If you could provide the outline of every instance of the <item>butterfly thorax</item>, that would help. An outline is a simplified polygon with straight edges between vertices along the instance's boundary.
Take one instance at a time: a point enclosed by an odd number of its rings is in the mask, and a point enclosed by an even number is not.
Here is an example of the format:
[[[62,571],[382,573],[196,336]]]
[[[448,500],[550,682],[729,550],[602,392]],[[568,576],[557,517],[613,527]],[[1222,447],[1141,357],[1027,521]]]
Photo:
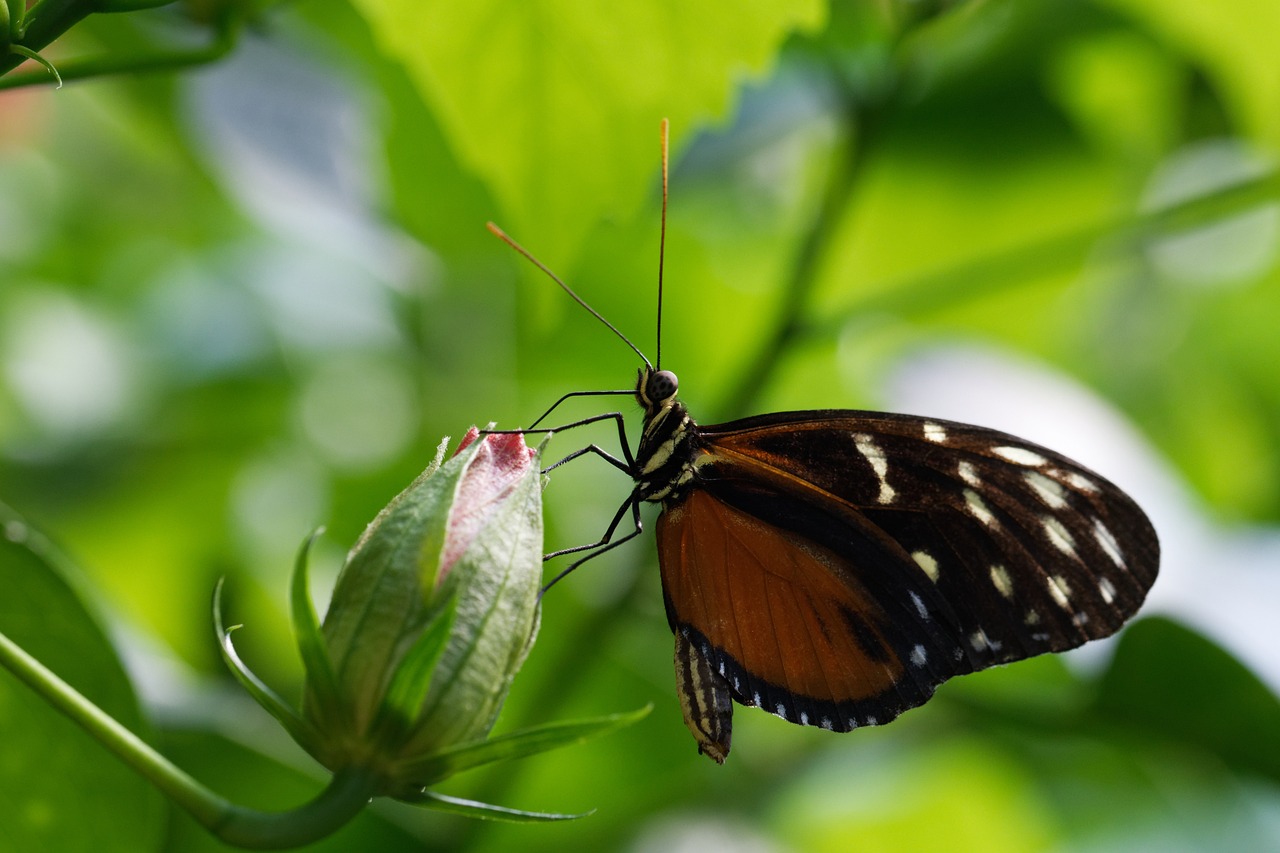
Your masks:
[[[637,384],[636,398],[645,411],[644,425],[635,459],[636,496],[641,500],[671,504],[680,501],[696,473],[695,461],[701,453],[697,426],[682,403],[676,397],[678,382],[673,372],[641,368]]]

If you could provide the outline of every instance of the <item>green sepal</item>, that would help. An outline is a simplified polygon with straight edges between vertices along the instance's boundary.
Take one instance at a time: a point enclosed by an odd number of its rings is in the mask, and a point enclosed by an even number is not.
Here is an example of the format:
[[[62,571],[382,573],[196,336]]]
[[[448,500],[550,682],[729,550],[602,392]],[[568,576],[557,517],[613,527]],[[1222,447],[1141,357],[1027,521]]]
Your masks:
[[[481,740],[491,729],[513,677],[533,643],[539,621],[538,595],[542,571],[542,529],[541,484],[535,455],[533,474],[522,479],[459,559],[442,585],[442,593],[456,595],[458,614],[451,639],[440,661],[433,687],[425,699],[407,753],[427,756],[447,745]],[[447,472],[450,462],[440,470]]]
[[[0,46],[7,47],[24,36],[26,27],[25,19],[26,9],[26,0],[4,0],[4,4],[0,4]]]
[[[328,716],[340,708],[338,684],[322,633],[319,619],[310,597],[309,584],[309,554],[311,546],[325,530],[321,527],[311,533],[299,549],[290,585],[290,609],[295,639],[306,674],[308,694],[304,701],[316,703],[319,718],[332,723]]]
[[[231,632],[242,626],[236,625],[224,629],[221,613],[221,598],[223,581],[221,577],[215,587],[213,599],[213,619],[219,647],[223,660],[236,678],[262,708],[278,720],[296,742],[309,751],[313,750],[319,739],[315,728],[301,717],[292,707],[254,674],[240,659],[231,640]]]
[[[322,630],[322,639],[330,660],[337,693],[350,705],[353,718],[345,728],[363,731],[374,722],[383,692],[398,667],[412,626],[427,621],[428,596],[434,590],[450,509],[466,465],[476,450],[472,446],[442,466],[440,452],[429,467],[379,512],[353,547],[336,582]],[[314,719],[315,706],[307,704],[307,714]]]
[[[428,785],[469,769],[493,762],[522,758],[598,737],[639,721],[651,712],[652,704],[635,711],[579,720],[553,723],[524,729],[489,739],[457,745],[405,766],[406,775]]]
[[[456,616],[457,596],[450,596],[444,605],[436,612],[401,662],[388,686],[380,711],[379,726],[393,726],[401,733],[417,722],[438,664],[450,639]]]
[[[56,82],[56,88],[62,88],[63,82],[60,74],[53,64],[35,51],[21,45],[11,44],[8,47],[8,51],[36,62],[49,72]]]
[[[594,813],[595,809],[579,814],[567,814],[536,812],[519,810],[449,796],[424,790],[407,797],[398,797],[403,802],[434,810],[477,819],[517,823],[555,822],[580,819]]]

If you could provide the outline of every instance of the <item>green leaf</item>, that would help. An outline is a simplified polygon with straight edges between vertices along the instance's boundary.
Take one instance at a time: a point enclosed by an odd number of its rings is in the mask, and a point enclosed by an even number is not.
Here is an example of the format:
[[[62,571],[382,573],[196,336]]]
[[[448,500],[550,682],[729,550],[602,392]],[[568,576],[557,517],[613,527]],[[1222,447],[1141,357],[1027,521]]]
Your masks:
[[[1280,702],[1261,680],[1223,649],[1202,636],[1165,618],[1148,618],[1129,627],[1120,640],[1113,663],[1103,678],[1094,710],[1112,720],[1126,723],[1147,737],[1166,738],[1213,753],[1230,766],[1280,781]]]
[[[310,597],[309,588],[308,557],[311,546],[323,532],[322,528],[313,532],[304,542],[299,551],[290,585],[290,608],[294,631],[300,657],[307,675],[307,686],[322,710],[338,709],[338,689],[337,682],[320,627],[320,623]]]
[[[1274,107],[1280,100],[1280,63],[1276,63],[1276,46],[1280,33],[1280,4],[1250,0],[1107,0],[1106,4],[1127,13],[1143,23],[1154,33],[1179,49],[1215,83],[1226,105],[1245,131],[1274,150],[1280,147],[1280,112]]]
[[[837,748],[814,756],[813,766],[794,780],[780,778],[770,807],[774,836],[783,848],[814,853],[843,853],[847,851],[1039,851],[1056,849],[1057,829],[1044,808],[1034,781],[1013,757],[1002,753],[989,742],[952,733],[947,739],[918,738],[912,745],[889,753],[882,748],[843,753]],[[856,763],[860,770],[851,774],[850,765]]]
[[[652,705],[636,711],[580,720],[554,723],[525,729],[479,742],[460,745],[443,751],[410,766],[409,775],[422,780],[422,784],[427,785],[469,769],[493,762],[512,760],[548,751],[601,736],[639,721],[650,713]]]
[[[4,743],[0,768],[0,846],[7,850],[116,851],[123,853],[159,849],[166,824],[166,809],[158,793],[134,772],[108,755],[103,746],[9,675],[0,670],[0,740]],[[147,727],[125,673],[98,622],[78,596],[74,583],[77,574],[51,545],[8,508],[0,504],[0,571],[4,592],[0,597],[0,630],[124,726],[145,736]]]
[[[744,77],[762,75],[770,68],[779,45],[791,30],[817,28],[825,19],[825,4],[817,0],[786,3],[715,0],[700,3],[602,4],[573,0],[513,4],[494,0],[461,3],[415,0],[357,0],[385,53],[399,59],[437,115],[459,158],[486,181],[503,206],[502,225],[554,267],[564,268],[591,224],[604,213],[629,217],[651,186],[657,163],[657,129],[661,117],[671,117],[673,143],[691,132],[697,122],[724,118]]]
[[[231,640],[231,634],[239,625],[224,628],[221,613],[221,594],[223,584],[221,578],[215,588],[213,603],[213,618],[220,651],[224,661],[237,680],[250,694],[258,704],[279,721],[297,743],[313,753],[318,740],[318,734],[311,725],[299,716],[295,710],[251,671],[240,659]]]
[[[577,814],[546,813],[518,810],[444,795],[424,790],[410,798],[402,798],[402,801],[439,811],[479,819],[518,823],[548,822],[574,820],[591,815],[594,811]]]

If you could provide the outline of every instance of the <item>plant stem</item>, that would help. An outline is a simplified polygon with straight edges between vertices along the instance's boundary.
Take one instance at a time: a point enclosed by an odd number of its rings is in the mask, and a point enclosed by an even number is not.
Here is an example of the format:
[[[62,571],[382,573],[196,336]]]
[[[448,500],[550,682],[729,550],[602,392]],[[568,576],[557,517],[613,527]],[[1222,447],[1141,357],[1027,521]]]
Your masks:
[[[139,73],[173,71],[216,61],[230,52],[235,47],[238,26],[221,27],[212,42],[206,47],[189,50],[133,55],[114,55],[71,61],[57,66],[62,80],[67,81],[125,73]],[[21,72],[0,77],[0,90],[52,83],[49,74],[43,70],[36,72]]]
[[[264,812],[240,807],[209,790],[111,717],[0,632],[0,665],[8,670],[190,814],[209,831],[230,844],[256,849],[278,849],[301,845],[329,835],[357,815],[377,791],[377,778],[356,769],[337,773],[325,790],[305,805],[287,812]]]
[[[40,0],[26,15],[23,29],[15,46],[24,50],[0,51],[0,75],[4,75],[62,35],[73,26],[93,13],[134,12],[171,5],[177,0]],[[114,56],[60,63],[58,68],[62,81],[119,73],[174,70],[215,61],[228,53],[235,45],[240,15],[232,11],[221,14],[214,40],[206,47],[193,50],[163,51],[137,56]],[[0,90],[49,83],[49,74],[38,72],[0,76]]]
[[[25,19],[25,25],[19,42],[25,47],[37,51],[45,47],[68,29],[98,9],[94,0],[42,0],[28,10]],[[23,57],[0,56],[0,72],[9,70],[24,61]]]

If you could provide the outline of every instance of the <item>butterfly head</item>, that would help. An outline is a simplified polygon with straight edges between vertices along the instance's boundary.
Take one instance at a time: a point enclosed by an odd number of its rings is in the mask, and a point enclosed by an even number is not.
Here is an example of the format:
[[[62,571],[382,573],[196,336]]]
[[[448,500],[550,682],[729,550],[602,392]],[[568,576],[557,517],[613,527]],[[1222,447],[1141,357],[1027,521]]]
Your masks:
[[[636,392],[636,399],[649,415],[653,414],[674,404],[678,389],[678,378],[673,372],[665,370],[657,370],[647,366],[639,370]]]

